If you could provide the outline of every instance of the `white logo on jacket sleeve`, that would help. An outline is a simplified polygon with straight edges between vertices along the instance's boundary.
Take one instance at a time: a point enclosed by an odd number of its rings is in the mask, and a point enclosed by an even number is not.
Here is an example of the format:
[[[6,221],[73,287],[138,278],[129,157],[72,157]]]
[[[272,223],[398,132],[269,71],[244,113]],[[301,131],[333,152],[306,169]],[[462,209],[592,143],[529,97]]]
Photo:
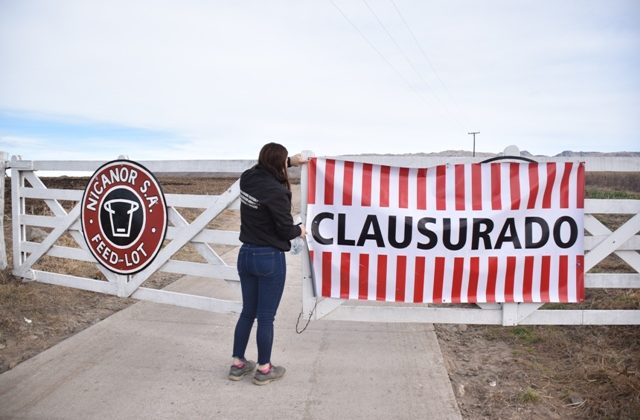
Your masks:
[[[258,208],[260,204],[259,200],[247,193],[243,191],[241,191],[241,202],[246,205],[254,209],[258,209]]]

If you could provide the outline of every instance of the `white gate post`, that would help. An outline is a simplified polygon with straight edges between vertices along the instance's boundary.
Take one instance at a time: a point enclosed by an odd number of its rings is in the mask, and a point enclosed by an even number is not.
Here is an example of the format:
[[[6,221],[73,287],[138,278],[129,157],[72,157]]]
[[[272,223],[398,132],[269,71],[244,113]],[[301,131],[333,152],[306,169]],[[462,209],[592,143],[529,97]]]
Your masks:
[[[7,266],[7,258],[5,238],[4,232],[5,198],[5,187],[7,162],[8,158],[8,153],[4,152],[0,152],[0,170],[1,174],[0,179],[0,270],[4,270]]]
[[[519,303],[502,303],[502,326],[514,326],[518,324],[519,320]],[[514,145],[510,145],[505,148],[503,152],[503,156],[522,156],[518,147]]]
[[[21,157],[13,156],[11,162],[11,181],[12,185],[11,189],[12,199],[12,223],[13,263],[13,272],[17,273],[20,269],[26,259],[26,254],[22,249],[22,243],[26,241],[26,228],[22,223],[22,218],[25,213],[25,198],[21,196],[21,191],[25,184],[25,179],[21,168],[19,164]]]
[[[303,317],[306,319],[312,311],[315,302],[319,297],[314,295],[313,276],[311,268],[311,260],[308,252],[304,252],[301,254],[302,260],[302,307]],[[301,204],[300,209],[300,215],[302,223],[306,225],[306,211],[308,195],[308,165],[301,165],[300,184],[300,200]],[[305,151],[304,153],[308,158],[313,155],[309,152]],[[307,236],[311,234],[311,232],[307,232]]]

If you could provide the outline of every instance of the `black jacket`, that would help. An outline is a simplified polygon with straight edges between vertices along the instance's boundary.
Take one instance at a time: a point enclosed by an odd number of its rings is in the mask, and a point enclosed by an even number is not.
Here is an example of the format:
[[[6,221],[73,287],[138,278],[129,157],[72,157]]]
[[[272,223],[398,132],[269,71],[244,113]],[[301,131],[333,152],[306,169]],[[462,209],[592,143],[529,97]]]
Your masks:
[[[272,175],[258,165],[242,173],[240,180],[241,198],[241,214],[240,241],[248,244],[272,246],[283,251],[290,251],[291,245],[290,241],[301,234],[301,226],[294,225],[291,213],[291,192]]]

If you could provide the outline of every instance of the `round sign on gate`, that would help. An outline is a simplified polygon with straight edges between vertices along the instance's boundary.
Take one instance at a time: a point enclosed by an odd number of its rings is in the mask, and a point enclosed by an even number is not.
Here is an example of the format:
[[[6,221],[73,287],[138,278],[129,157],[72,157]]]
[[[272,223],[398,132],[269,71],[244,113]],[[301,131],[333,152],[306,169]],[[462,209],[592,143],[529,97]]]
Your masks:
[[[142,270],[150,264],[159,251],[164,240],[167,228],[167,209],[162,189],[152,173],[139,163],[127,160],[115,160],[102,165],[91,177],[85,189],[81,204],[81,219],[84,238],[91,252],[98,262],[111,271],[120,274],[133,274]]]

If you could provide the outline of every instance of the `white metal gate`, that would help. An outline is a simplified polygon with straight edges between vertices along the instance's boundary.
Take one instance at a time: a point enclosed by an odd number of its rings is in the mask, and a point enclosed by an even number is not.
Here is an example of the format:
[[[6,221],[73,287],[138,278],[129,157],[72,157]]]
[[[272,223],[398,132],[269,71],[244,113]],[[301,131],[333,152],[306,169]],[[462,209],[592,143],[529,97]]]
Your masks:
[[[108,270],[97,263],[87,247],[81,231],[80,206],[83,190],[49,189],[38,176],[36,171],[63,171],[67,175],[75,173],[92,173],[104,162],[92,161],[26,161],[14,156],[11,161],[2,163],[11,170],[13,274],[25,279],[162,303],[166,303],[217,312],[240,312],[241,302],[150,288],[140,286],[156,272],[205,277],[225,280],[239,290],[239,278],[234,264],[227,264],[211,245],[224,245],[239,246],[238,232],[208,229],[207,225],[226,209],[238,208],[239,186],[238,180],[223,194],[213,195],[166,194],[169,225],[164,245],[154,260],[143,270],[133,275],[119,275]],[[223,174],[227,176],[236,176],[252,165],[253,161],[149,161],[141,163],[152,172],[167,174],[186,173]],[[34,265],[44,256],[94,263],[105,280],[77,276],[35,269]],[[191,244],[207,263],[171,259],[186,244]],[[27,199],[44,201],[52,215],[41,215],[29,214],[26,204]],[[27,238],[27,227],[51,229],[40,243]],[[190,223],[180,213],[179,208],[200,209],[201,213]],[[59,242],[64,234],[69,234],[75,244],[63,246]],[[66,210],[62,202],[72,203],[70,210]]]
[[[117,275],[101,267],[87,249],[81,230],[79,203],[82,197],[82,190],[48,189],[37,175],[37,171],[63,171],[67,173],[91,173],[104,163],[97,161],[28,161],[15,157],[10,162],[3,153],[0,164],[11,170],[13,274],[22,278],[121,296],[218,312],[240,312],[241,302],[155,289],[141,286],[154,272],[160,272],[223,279],[237,287],[239,282],[235,264],[227,264],[214,249],[214,245],[239,246],[238,232],[209,229],[208,224],[226,209],[238,209],[239,186],[237,181],[221,195],[166,194],[169,222],[165,245],[152,263],[144,270],[131,276]],[[401,322],[465,323],[515,325],[521,324],[640,324],[640,310],[545,309],[539,304],[423,305],[391,304],[373,302],[349,302],[336,299],[315,299],[313,291],[309,263],[307,258],[303,268],[303,313],[308,316],[315,308],[313,319]],[[609,200],[587,199],[585,203],[585,228],[586,272],[610,254],[615,253],[633,269],[634,273],[586,273],[585,288],[640,288],[640,200]],[[255,162],[247,160],[203,160],[199,161],[141,161],[152,173],[238,176]],[[48,256],[94,263],[106,280],[101,280],[34,269],[34,265],[44,256]],[[479,162],[480,158],[397,156],[352,156],[345,158],[399,166],[420,167],[434,166],[445,161],[450,163]],[[590,158],[585,158],[587,171],[640,172],[640,158]],[[597,218],[599,214],[633,215],[621,226],[613,232]],[[171,258],[186,244],[192,245],[206,262],[183,261]],[[26,199],[42,200],[50,211],[50,216],[28,214],[26,206]],[[27,226],[51,229],[41,242],[30,241],[27,237]],[[180,213],[179,208],[201,209],[201,213],[190,223]],[[301,186],[302,207],[304,213],[306,194],[306,172],[303,166]],[[67,233],[76,244],[69,247],[56,242]],[[6,265],[3,234],[0,244],[0,264]],[[73,203],[68,210],[61,202]]]
[[[599,324],[603,325],[640,324],[640,310],[541,309],[544,304],[530,303],[518,303],[463,305],[404,304],[379,302],[357,302],[334,299],[316,298],[312,285],[310,265],[308,258],[303,267],[303,313],[315,319],[358,321],[449,323],[510,325],[527,324],[553,324],[560,325]],[[640,288],[640,206],[640,200],[585,199],[585,288]],[[413,167],[431,167],[447,162],[452,164],[459,163],[480,162],[481,158],[393,156],[348,156],[349,160],[370,162],[394,166]],[[586,170],[592,172],[640,172],[640,158],[607,158],[589,157],[583,159],[586,163]],[[634,273],[589,273],[587,272],[612,253],[617,255],[633,269]],[[595,216],[601,214],[632,215],[624,224],[613,232]],[[552,161],[559,162],[576,159],[536,158],[539,162]],[[307,194],[304,190],[301,194],[303,201],[301,208],[305,209]],[[515,148],[505,150],[505,154],[513,155],[519,152]],[[303,167],[302,186],[306,185],[307,174]]]

